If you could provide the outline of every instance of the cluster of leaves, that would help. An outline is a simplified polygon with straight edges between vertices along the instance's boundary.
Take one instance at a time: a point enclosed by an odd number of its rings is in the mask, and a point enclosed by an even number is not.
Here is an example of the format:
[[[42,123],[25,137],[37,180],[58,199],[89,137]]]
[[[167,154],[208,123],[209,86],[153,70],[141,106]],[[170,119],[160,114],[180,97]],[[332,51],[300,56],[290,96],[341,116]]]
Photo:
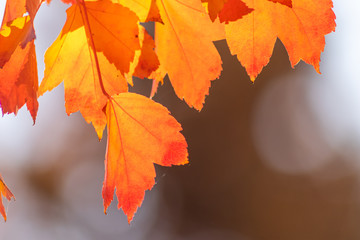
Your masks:
[[[155,176],[154,163],[166,166],[187,164],[188,160],[187,144],[181,133],[181,126],[169,113],[167,109],[149,98],[128,92],[128,84],[133,85],[132,76],[153,79],[152,97],[156,92],[157,88],[167,73],[178,97],[185,100],[188,105],[200,111],[212,81],[220,76],[222,69],[222,61],[212,41],[226,39],[230,50],[239,59],[253,81],[269,61],[276,39],[279,38],[287,49],[292,67],[302,60],[314,66],[319,71],[320,55],[326,45],[324,36],[335,29],[335,16],[332,10],[332,0],[132,0],[61,0],[71,5],[67,10],[67,20],[59,36],[46,52],[44,77],[39,87],[34,41],[35,33],[33,22],[37,12],[44,0],[8,0],[0,33],[0,102],[3,113],[16,113],[25,103],[35,123],[38,106],[37,98],[64,82],[65,94],[65,105],[67,114],[80,111],[85,120],[93,125],[100,140],[106,125],[108,142],[105,163],[105,177],[102,190],[105,212],[113,199],[115,188],[119,208],[123,209],[130,222],[144,197],[144,192],[152,188]],[[139,23],[155,21],[154,40]],[[12,195],[0,178],[0,192],[9,199]],[[5,218],[3,206],[0,200],[0,210]]]

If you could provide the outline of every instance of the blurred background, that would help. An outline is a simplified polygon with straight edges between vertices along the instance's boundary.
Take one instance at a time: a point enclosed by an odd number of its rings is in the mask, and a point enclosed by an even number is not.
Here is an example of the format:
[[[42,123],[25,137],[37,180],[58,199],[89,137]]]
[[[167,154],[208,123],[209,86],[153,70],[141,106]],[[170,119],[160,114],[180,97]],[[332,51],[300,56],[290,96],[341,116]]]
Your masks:
[[[188,107],[176,97],[167,79],[154,99],[169,108],[173,115],[183,126],[183,133],[188,141],[190,165],[168,168],[156,166],[157,174],[156,184],[152,191],[146,193],[144,202],[129,227],[124,213],[116,209],[116,199],[105,216],[103,212],[101,190],[104,173],[104,162],[106,138],[99,142],[93,128],[84,121],[78,112],[67,117],[64,107],[63,85],[39,98],[40,106],[36,124],[32,126],[32,120],[25,107],[16,115],[6,115],[0,118],[0,172],[17,201],[4,202],[8,217],[6,224],[0,218],[0,239],[66,239],[183,240],[215,240],[220,239],[233,240],[359,240],[360,236],[360,53],[360,2],[352,0],[334,0],[334,10],[337,16],[337,31],[326,37],[326,45],[321,64],[322,75],[317,74],[311,66],[301,63],[293,70],[290,66],[286,51],[281,43],[277,42],[271,61],[253,85],[235,56],[231,56],[225,42],[221,41],[216,43],[222,57],[224,70],[220,79],[213,82],[203,110],[199,113]],[[35,21],[37,36],[36,43],[40,80],[44,74],[43,54],[57,36],[65,21],[67,6],[58,0],[53,0],[51,4],[42,6]],[[151,81],[136,81],[133,91],[146,95],[150,93]],[[5,0],[1,0],[0,16],[4,11]]]

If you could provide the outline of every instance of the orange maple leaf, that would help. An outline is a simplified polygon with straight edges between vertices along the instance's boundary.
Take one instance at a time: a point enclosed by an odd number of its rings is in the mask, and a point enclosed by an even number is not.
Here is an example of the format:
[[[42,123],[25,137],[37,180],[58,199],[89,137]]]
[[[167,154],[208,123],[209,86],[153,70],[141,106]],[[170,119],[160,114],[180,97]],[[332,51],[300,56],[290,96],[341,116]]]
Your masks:
[[[100,139],[106,124],[106,117],[103,111],[108,99],[108,96],[127,91],[127,83],[123,74],[129,71],[129,66],[134,57],[136,51],[139,47],[137,18],[135,14],[128,9],[120,5],[105,0],[103,1],[79,3],[72,6],[67,10],[67,20],[60,35],[48,50],[45,55],[45,73],[39,89],[40,96],[46,91],[50,91],[64,80],[65,94],[65,104],[67,115],[80,110],[87,123],[91,121]]]
[[[9,202],[11,199],[11,198],[15,199],[14,195],[13,195],[4,182],[1,176],[0,174],[0,197],[4,196]],[[6,222],[7,218],[4,206],[3,207],[2,199],[0,199],[0,212]]]
[[[226,25],[226,37],[231,53],[236,54],[238,59],[246,69],[252,81],[254,81],[256,77],[261,71],[263,67],[267,65],[271,56],[275,42],[278,37],[281,40],[288,52],[291,64],[293,67],[301,60],[313,65],[315,69],[319,72],[320,55],[324,48],[325,44],[325,35],[335,30],[335,16],[332,10],[333,5],[331,0],[302,0],[282,1],[259,0],[255,1],[249,0],[244,0],[247,6],[255,10],[236,22],[231,22]],[[292,2],[291,8],[287,5]]]
[[[7,2],[3,24],[0,33],[0,42],[2,43],[0,46],[0,103],[3,114],[8,113],[17,113],[18,109],[22,107],[26,103],[29,111],[35,124],[36,115],[38,108],[37,96],[38,84],[37,66],[34,43],[35,35],[33,27],[33,19],[31,16],[17,17],[23,11],[17,12],[12,10],[17,1],[12,2]],[[38,5],[31,5],[32,16],[34,16],[41,3],[39,0]]]
[[[36,116],[38,108],[37,94],[38,84],[37,64],[36,61],[34,41],[29,42],[25,48],[17,47],[11,58],[0,71],[0,101],[3,114],[8,113],[17,113],[18,109],[26,103],[28,109],[35,123]]]
[[[180,131],[182,130],[180,124],[171,116],[166,108],[150,99],[140,95],[132,93],[122,93],[111,98],[107,105],[106,111],[108,124],[108,143],[105,164],[105,177],[103,187],[103,194],[105,213],[113,198],[115,187],[118,200],[118,208],[122,208],[130,221],[143,200],[145,190],[150,190],[154,184],[155,172],[153,164],[154,163],[164,166],[179,165],[186,164],[188,155],[186,142]]]
[[[163,23],[155,23],[155,34],[156,52],[160,61],[160,66],[156,76],[156,80],[161,82],[166,73],[167,73],[178,97],[185,100],[188,105],[201,111],[212,80],[218,78],[222,70],[222,61],[212,41],[224,39],[224,26],[217,22],[212,23],[200,1],[194,0],[157,0],[157,3]]]

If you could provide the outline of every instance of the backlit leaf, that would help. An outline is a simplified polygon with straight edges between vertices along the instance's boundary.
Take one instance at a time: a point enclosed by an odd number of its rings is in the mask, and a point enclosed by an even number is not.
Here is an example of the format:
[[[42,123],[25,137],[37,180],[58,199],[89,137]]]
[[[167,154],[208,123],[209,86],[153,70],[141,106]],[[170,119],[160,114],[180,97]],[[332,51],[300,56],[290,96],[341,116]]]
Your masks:
[[[246,69],[251,79],[255,80],[256,76],[260,73],[263,67],[267,65],[271,56],[276,39],[279,38],[284,45],[288,52],[291,64],[293,67],[301,60],[313,65],[315,69],[319,72],[320,55],[324,48],[325,44],[325,35],[335,30],[335,16],[332,10],[333,5],[331,0],[292,0],[292,9],[285,5],[276,3],[268,0],[259,0],[255,1],[249,0],[244,0],[248,7],[255,9],[254,11],[235,22],[231,22],[226,25],[226,37],[231,53],[236,54],[238,59]]]
[[[3,114],[8,113],[16,113],[26,103],[35,124],[36,115],[38,108],[37,96],[38,86],[37,61],[36,60],[34,40],[35,36],[32,20],[29,16],[17,18],[3,25],[0,34],[0,103]]]
[[[202,109],[205,98],[208,94],[211,81],[219,77],[222,70],[222,61],[212,41],[224,38],[224,26],[216,22],[212,23],[200,1],[194,0],[158,0],[157,3],[164,24],[159,23],[155,23],[155,34],[156,52],[159,58],[161,64],[158,71],[159,81],[167,73],[178,97],[185,100],[188,105],[198,110]]]
[[[16,49],[11,58],[0,71],[0,102],[3,114],[8,113],[17,113],[18,109],[22,107],[26,103],[28,109],[35,123],[36,116],[38,108],[37,94],[38,86],[37,61],[36,60],[34,41],[30,41],[23,50],[19,45]]]
[[[143,200],[145,191],[151,189],[154,184],[155,172],[153,164],[154,163],[164,166],[179,165],[186,164],[188,155],[186,142],[180,131],[182,130],[180,125],[174,118],[170,116],[168,110],[161,105],[143,96],[132,93],[122,93],[111,98],[107,105],[106,109],[108,125],[108,143],[105,164],[105,178],[103,186],[103,193],[105,212],[113,199],[114,191],[116,187],[116,195],[118,199],[118,207],[123,209],[128,218],[129,223],[132,219],[134,214]]]
[[[57,39],[47,51],[45,55],[45,63],[46,67],[44,77],[39,90],[40,94],[51,90],[64,80],[66,113],[70,114],[79,110],[87,122],[92,122],[100,139],[106,123],[106,117],[103,111],[109,97],[107,96],[127,91],[127,83],[123,74],[129,71],[129,66],[134,57],[135,50],[139,49],[137,18],[135,14],[128,9],[116,4],[104,0],[95,2],[85,2],[84,7],[80,4],[76,4],[70,7],[67,11],[68,17],[62,31]],[[86,15],[88,19],[87,25]]]

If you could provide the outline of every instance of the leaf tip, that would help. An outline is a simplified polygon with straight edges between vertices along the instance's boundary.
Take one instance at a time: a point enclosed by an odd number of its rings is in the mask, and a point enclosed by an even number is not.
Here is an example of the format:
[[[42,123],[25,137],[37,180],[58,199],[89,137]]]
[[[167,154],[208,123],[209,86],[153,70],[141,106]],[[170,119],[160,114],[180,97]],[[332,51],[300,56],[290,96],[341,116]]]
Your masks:
[[[133,219],[134,214],[130,215],[127,216],[128,223],[130,226],[130,224]]]

